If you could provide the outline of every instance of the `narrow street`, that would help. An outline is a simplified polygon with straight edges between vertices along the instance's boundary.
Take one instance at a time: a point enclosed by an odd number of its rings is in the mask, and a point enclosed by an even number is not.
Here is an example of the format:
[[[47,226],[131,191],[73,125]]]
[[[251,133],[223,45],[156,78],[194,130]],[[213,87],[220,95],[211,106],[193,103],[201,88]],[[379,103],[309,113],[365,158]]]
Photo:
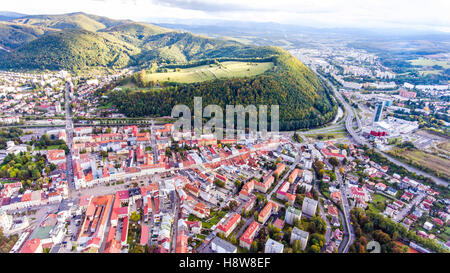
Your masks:
[[[175,199],[176,199],[175,203],[174,216],[174,221],[172,227],[172,236],[171,249],[171,253],[176,253],[177,240],[178,230],[178,221],[180,214],[180,199],[177,192],[175,194]]]

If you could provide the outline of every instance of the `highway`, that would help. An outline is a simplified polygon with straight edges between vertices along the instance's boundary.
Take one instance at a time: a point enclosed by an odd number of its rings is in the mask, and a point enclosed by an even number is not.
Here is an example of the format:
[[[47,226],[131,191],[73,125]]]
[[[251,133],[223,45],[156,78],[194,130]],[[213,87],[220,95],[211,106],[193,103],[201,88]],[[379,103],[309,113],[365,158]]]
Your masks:
[[[357,134],[353,128],[353,120],[356,118],[358,130],[360,130],[362,125],[358,115],[355,115],[352,107],[345,101],[340,93],[336,89],[334,85],[321,75],[317,73],[321,78],[329,84],[332,88],[336,98],[344,105],[345,111],[345,126],[348,133],[352,140],[356,143],[362,145],[369,144],[365,139]],[[388,155],[379,149],[374,149],[381,154],[395,164],[396,164],[405,168],[410,172],[414,172],[419,175],[423,175],[425,177],[432,179],[436,184],[441,185],[448,186],[448,182],[444,180],[433,175],[431,175],[414,167],[407,164]]]
[[[354,113],[353,108],[349,105],[331,82],[318,73],[316,72],[320,77],[332,87],[334,93],[336,98],[341,102],[344,107],[345,111],[345,126],[351,140],[358,144],[362,145],[369,144],[365,139],[357,134],[353,127],[355,117],[356,118],[357,126],[357,130],[360,130],[362,128],[362,124],[360,118]],[[345,188],[340,173],[336,174],[341,187],[339,188],[341,189],[342,201],[344,209],[345,223],[344,227],[345,231],[344,235],[348,235],[348,238],[344,238],[345,243],[340,246],[339,252],[347,252],[349,246],[353,243],[354,237],[354,232],[350,222],[350,216],[349,211],[348,201],[346,197]],[[405,168],[410,172],[414,172],[418,174],[432,179],[436,184],[448,186],[448,183],[442,179],[436,177],[415,168],[388,155],[378,149],[374,149],[379,153],[395,164],[396,164]],[[408,213],[406,212],[410,211],[405,208],[401,214]],[[400,218],[403,216],[399,215],[397,216]]]
[[[350,210],[345,189],[344,182],[340,173],[339,172],[335,172],[340,185],[341,196],[343,208],[344,221],[344,236],[343,241],[339,247],[339,252],[343,253],[347,252],[349,247],[353,242],[355,237],[353,227],[350,220]],[[332,87],[334,93],[336,98],[341,102],[344,107],[345,111],[345,126],[350,136],[355,142],[359,144],[363,142],[362,138],[358,136],[353,128],[353,121],[356,117],[358,125],[359,126],[362,124],[358,116],[354,114],[353,109],[343,98],[341,94],[337,91],[334,85],[321,75],[315,71],[317,75],[318,75]],[[325,163],[331,167],[328,162]]]

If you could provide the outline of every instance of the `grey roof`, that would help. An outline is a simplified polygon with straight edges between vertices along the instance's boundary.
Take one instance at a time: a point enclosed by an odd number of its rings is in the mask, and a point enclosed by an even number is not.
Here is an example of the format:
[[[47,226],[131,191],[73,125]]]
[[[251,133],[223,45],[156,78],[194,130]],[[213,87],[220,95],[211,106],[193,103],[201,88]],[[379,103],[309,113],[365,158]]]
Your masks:
[[[227,251],[231,253],[234,252],[235,252],[236,248],[234,245],[218,237],[216,237],[210,242],[219,246]]]
[[[292,231],[292,234],[294,234],[302,238],[308,239],[307,238],[309,237],[309,233],[300,229],[296,227],[294,227]]]

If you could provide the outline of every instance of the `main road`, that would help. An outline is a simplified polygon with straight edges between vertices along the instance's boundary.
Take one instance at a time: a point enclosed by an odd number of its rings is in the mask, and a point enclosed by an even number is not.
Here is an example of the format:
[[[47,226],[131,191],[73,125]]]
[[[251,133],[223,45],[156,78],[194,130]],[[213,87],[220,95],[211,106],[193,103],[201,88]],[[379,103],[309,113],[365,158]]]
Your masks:
[[[342,95],[338,92],[333,84],[327,79],[323,77],[323,76],[316,72],[321,78],[329,84],[332,88],[336,98],[344,105],[345,113],[345,126],[348,133],[351,139],[356,143],[362,145],[369,144],[365,139],[357,134],[353,128],[353,121],[356,117],[358,131],[360,130],[362,125],[358,115],[354,115],[353,108],[343,99]],[[378,149],[374,149],[379,153],[395,164],[403,167],[407,169],[407,170],[431,179],[438,185],[448,186],[448,182],[442,179],[418,169],[399,160],[398,160]]]
[[[343,211],[344,233],[344,237],[343,241],[339,247],[339,251],[344,253],[348,251],[349,246],[353,243],[355,237],[353,227],[350,220],[350,209],[347,198],[344,181],[338,171],[336,175],[340,185],[341,196]],[[332,87],[334,93],[336,98],[341,102],[344,107],[345,111],[345,126],[350,136],[356,143],[360,143],[363,140],[358,136],[353,128],[353,121],[355,117],[352,107],[345,101],[340,93],[336,89],[334,85],[321,75],[315,71],[318,75]],[[357,125],[360,126],[361,122],[356,114]],[[329,164],[327,161],[326,163],[328,166]]]

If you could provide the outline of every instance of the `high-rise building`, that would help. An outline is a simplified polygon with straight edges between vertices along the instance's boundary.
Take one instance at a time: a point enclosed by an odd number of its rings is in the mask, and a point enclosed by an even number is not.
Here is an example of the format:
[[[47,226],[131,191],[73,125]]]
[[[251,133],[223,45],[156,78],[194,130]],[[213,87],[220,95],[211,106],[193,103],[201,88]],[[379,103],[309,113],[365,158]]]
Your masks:
[[[376,107],[375,113],[374,117],[373,122],[378,122],[382,120],[382,114],[384,107],[384,100],[383,102],[379,102]]]
[[[306,215],[310,217],[314,216],[317,208],[318,203],[319,202],[315,200],[307,197],[305,197],[303,201],[302,208],[302,214]]]
[[[61,106],[60,102],[56,102],[55,105],[55,112],[58,114],[62,113],[61,112]]]
[[[300,229],[296,227],[295,226],[291,233],[291,238],[290,243],[292,244],[295,240],[299,240],[301,244],[303,250],[306,248],[308,239],[309,237],[309,233]]]
[[[286,211],[285,220],[288,224],[292,225],[301,218],[301,214],[302,214],[301,210],[295,208],[291,206]]]

